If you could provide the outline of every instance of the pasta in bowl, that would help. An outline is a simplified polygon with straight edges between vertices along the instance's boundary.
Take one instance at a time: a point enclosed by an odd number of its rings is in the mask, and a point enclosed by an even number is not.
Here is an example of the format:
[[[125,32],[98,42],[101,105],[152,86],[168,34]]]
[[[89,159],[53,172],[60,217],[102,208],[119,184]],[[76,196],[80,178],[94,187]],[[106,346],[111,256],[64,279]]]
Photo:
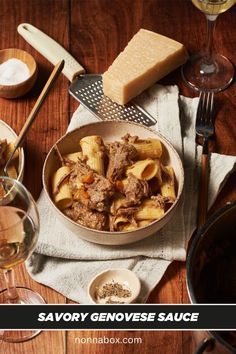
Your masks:
[[[14,149],[14,143],[17,137],[16,133],[13,131],[11,127],[1,120],[0,121],[0,175],[3,175],[3,170],[5,165]],[[22,181],[23,180],[24,166],[24,153],[23,148],[21,148],[16,151],[8,168],[8,173],[9,177]]]
[[[177,153],[170,143],[159,134],[147,128],[137,124],[121,121],[105,121],[89,124],[66,134],[51,149],[45,161],[43,172],[43,181],[45,190],[52,206],[65,225],[75,232],[82,238],[95,243],[119,245],[135,242],[151,235],[164,226],[173,215],[176,209],[182,192],[184,177],[182,163]]]

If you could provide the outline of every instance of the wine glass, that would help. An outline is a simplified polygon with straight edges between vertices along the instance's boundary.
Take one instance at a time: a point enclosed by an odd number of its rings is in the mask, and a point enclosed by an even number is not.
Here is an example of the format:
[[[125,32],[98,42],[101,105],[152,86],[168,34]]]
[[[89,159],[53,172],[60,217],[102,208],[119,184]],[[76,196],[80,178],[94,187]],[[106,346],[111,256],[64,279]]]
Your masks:
[[[229,86],[233,79],[234,75],[234,68],[231,62],[225,56],[213,52],[213,36],[218,15],[226,11],[236,3],[236,0],[191,0],[196,7],[205,14],[207,21],[207,41],[205,53],[193,55],[189,60],[182,68],[182,75],[185,81],[190,87],[199,91],[211,91],[218,92]]]
[[[37,293],[25,287],[16,287],[14,281],[14,274],[13,267],[25,261],[32,253],[35,247],[38,238],[39,224],[39,218],[37,208],[32,196],[22,184],[16,180],[6,177],[0,177],[0,267],[3,271],[6,284],[6,289],[0,293],[0,303],[5,304],[41,304],[45,303],[44,299]],[[32,338],[38,334],[41,330],[19,331],[13,331],[7,330],[0,332],[2,340],[9,342],[21,342]]]

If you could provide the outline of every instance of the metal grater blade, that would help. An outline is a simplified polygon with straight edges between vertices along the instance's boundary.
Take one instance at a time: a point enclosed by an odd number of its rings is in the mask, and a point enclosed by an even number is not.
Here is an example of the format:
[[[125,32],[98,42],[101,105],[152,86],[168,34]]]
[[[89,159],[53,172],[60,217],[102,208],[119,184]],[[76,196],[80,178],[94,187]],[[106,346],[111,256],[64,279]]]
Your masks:
[[[102,75],[86,74],[80,76],[71,83],[69,90],[70,94],[74,97],[84,106],[95,115],[99,118],[103,120],[125,120],[145,125],[146,126],[151,126],[156,124],[156,120],[150,115],[146,111],[136,104],[129,103],[125,105],[120,105],[114,102],[103,94],[102,81]]]

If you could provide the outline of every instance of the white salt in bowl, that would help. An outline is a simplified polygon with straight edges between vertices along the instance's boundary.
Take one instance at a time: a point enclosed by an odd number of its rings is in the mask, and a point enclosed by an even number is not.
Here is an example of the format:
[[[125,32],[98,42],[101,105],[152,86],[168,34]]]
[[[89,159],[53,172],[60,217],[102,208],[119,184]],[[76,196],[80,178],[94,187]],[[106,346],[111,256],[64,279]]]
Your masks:
[[[35,83],[37,76],[38,71],[36,62],[32,55],[23,50],[16,48],[12,48],[8,49],[4,49],[0,50],[0,65],[10,59],[14,58],[20,60],[27,65],[30,75],[28,78],[21,82],[13,85],[0,85],[0,97],[6,98],[10,99],[19,97],[24,95],[32,88]]]
[[[125,303],[134,303],[138,296],[140,292],[141,288],[141,284],[139,279],[132,270],[125,269],[108,269],[100,273],[94,277],[91,281],[88,286],[88,296],[91,302],[96,304],[101,303],[97,298],[96,294],[98,289],[102,287],[103,285],[111,283],[118,283],[122,285],[126,289],[131,290],[131,296],[118,299],[116,300]]]
[[[88,241],[105,245],[123,245],[139,241],[154,234],[158,237],[158,231],[170,221],[178,208],[183,189],[184,181],[184,172],[181,160],[177,152],[168,140],[158,133],[142,125],[125,121],[99,121],[99,122],[87,124],[66,134],[56,142],[49,152],[46,158],[43,169],[43,184],[46,195],[55,214],[65,226],[81,238]],[[55,150],[55,145],[57,146],[62,155],[69,153],[74,152],[79,150],[79,142],[83,137],[93,135],[98,135],[102,137],[106,143],[119,140],[127,133],[131,135],[136,135],[142,139],[155,138],[161,141],[163,150],[162,161],[165,165],[171,165],[175,171],[176,189],[176,193],[177,197],[175,201],[160,219],[155,220],[146,226],[138,228],[134,230],[126,231],[115,231],[117,232],[95,230],[79,224],[67,217],[54,203],[52,198],[51,187],[52,177],[56,171],[61,166]]]

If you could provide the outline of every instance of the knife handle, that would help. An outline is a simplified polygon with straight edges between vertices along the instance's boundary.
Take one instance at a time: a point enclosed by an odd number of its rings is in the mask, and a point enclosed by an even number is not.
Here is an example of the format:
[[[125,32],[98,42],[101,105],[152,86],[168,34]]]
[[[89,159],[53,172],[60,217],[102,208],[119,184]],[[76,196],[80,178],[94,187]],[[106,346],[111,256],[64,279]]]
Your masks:
[[[20,35],[34,48],[40,53],[54,65],[56,65],[59,61],[64,60],[65,62],[63,73],[71,82],[75,79],[75,77],[85,72],[84,68],[58,43],[46,34],[30,24],[26,23],[23,23],[18,26],[17,30]]]
[[[200,184],[200,188],[198,204],[198,213],[197,224],[198,228],[202,227],[205,224],[207,215],[208,205],[208,193],[209,173],[209,162],[208,153],[206,154],[202,153],[201,160],[201,169]]]

